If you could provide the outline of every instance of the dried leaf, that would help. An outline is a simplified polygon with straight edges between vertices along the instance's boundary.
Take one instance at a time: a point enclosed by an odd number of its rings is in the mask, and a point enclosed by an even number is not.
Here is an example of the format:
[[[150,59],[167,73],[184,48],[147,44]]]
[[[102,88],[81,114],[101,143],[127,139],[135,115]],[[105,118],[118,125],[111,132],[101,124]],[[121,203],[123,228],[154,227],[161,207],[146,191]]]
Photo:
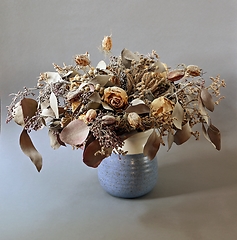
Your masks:
[[[207,109],[212,112],[214,111],[214,106],[215,106],[212,96],[208,91],[206,88],[202,88],[200,96],[202,101],[202,102]]]
[[[177,101],[173,110],[172,116],[174,125],[179,129],[182,129],[182,124],[184,117],[184,110],[180,103]]]
[[[192,130],[189,124],[189,122],[187,122],[182,128],[182,130],[178,129],[174,135],[174,142],[178,145],[180,145],[187,141],[191,136],[192,134],[191,135]]]
[[[54,83],[58,82],[62,80],[61,75],[60,77],[59,73],[55,72],[46,72],[43,74],[46,74],[47,78],[46,82],[50,84],[50,83]]]
[[[108,149],[108,153],[107,151],[106,155],[103,155],[97,152],[101,150],[101,147],[98,141],[99,140],[94,140],[88,144],[84,150],[83,155],[83,161],[87,166],[95,168],[100,164],[102,160],[112,154],[112,149]]]
[[[132,106],[130,106],[124,111],[128,113],[135,112],[138,114],[143,114],[148,113],[150,112],[150,108],[146,105],[142,103],[140,104],[139,104]]]
[[[208,140],[213,146],[214,148],[215,146],[211,141],[207,133],[207,131],[203,123],[202,124],[202,130],[203,134],[207,141]]]
[[[38,104],[39,103],[35,100],[30,98],[25,98],[21,100],[21,104],[24,118],[30,118],[34,116],[37,110]]]
[[[106,68],[106,63],[102,60],[97,64],[96,68],[97,68],[101,70],[105,70]]]
[[[59,118],[58,103],[58,101],[56,95],[52,92],[51,91],[50,98],[50,106],[52,109],[54,113],[56,118]]]
[[[25,126],[25,123],[23,113],[22,107],[20,103],[21,102],[17,102],[14,107],[13,109],[12,116],[13,116],[13,120],[19,125],[23,127]]]
[[[53,149],[57,150],[55,149],[58,149],[61,145],[58,140],[57,134],[53,130],[49,129],[48,134],[48,135],[50,139],[50,145]]]
[[[175,69],[177,70],[173,70],[168,73],[167,78],[168,80],[173,82],[176,81],[177,81],[183,78],[185,74],[185,71],[181,69]]]
[[[101,87],[102,85],[102,87],[106,85],[108,83],[111,76],[107,75],[98,75],[90,81],[93,85],[100,84]]]
[[[151,134],[148,138],[146,144],[144,145],[143,154],[149,158],[150,160],[154,159],[159,149],[161,141],[161,139],[157,134],[155,130],[153,130]]]
[[[220,131],[213,125],[211,123],[207,129],[207,133],[211,141],[215,146],[216,149],[219,150],[221,149],[221,136]]]
[[[20,146],[23,152],[29,157],[36,167],[38,171],[40,171],[42,167],[42,157],[36,149],[33,144],[26,130],[23,130],[20,136]]]
[[[166,66],[163,64],[165,63],[163,63],[159,60],[158,60],[153,64],[157,67],[156,68],[155,72],[160,73],[167,71],[166,70]]]
[[[174,141],[174,135],[170,130],[167,137],[168,145],[168,150],[166,151],[169,151],[172,146],[172,145]]]
[[[199,111],[203,118],[208,125],[209,122],[209,117],[204,107],[203,103],[201,99],[201,97],[199,97],[198,100],[198,105]]]
[[[86,139],[89,133],[89,128],[85,123],[84,121],[79,119],[74,119],[76,120],[71,121],[62,131],[60,134],[60,139],[64,142],[73,146],[76,146],[82,144]]]
[[[102,107],[107,110],[113,111],[113,108],[108,105],[107,103],[103,102],[102,103]]]
[[[122,63],[126,68],[130,68],[131,66],[131,62],[132,60],[137,61],[141,60],[140,59],[139,56],[129,50],[125,48],[124,48],[121,53]]]

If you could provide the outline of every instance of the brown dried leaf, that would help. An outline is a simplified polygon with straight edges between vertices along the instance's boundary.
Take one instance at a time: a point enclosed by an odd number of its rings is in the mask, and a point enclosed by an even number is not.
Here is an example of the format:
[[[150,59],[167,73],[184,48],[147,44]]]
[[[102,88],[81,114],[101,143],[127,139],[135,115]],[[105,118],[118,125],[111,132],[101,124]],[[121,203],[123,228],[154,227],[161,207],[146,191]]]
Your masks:
[[[216,149],[219,150],[221,149],[221,135],[219,129],[218,129],[213,125],[211,123],[207,129],[207,133],[211,141],[215,146]]]
[[[50,145],[54,150],[58,149],[61,145],[58,140],[57,134],[55,134],[55,131],[54,131],[50,129],[49,128],[48,135],[50,139]]]
[[[161,141],[161,139],[157,134],[155,130],[153,130],[151,134],[148,138],[146,144],[144,145],[143,154],[149,158],[150,160],[154,159],[159,149]]]
[[[96,153],[101,150],[101,147],[98,141],[99,140],[94,140],[88,144],[84,150],[83,155],[83,161],[87,166],[95,168],[98,167],[102,160],[108,156],[111,155],[112,151],[112,149],[108,149],[108,153],[107,151],[106,155],[103,155],[99,153]]]
[[[199,113],[200,113],[207,124],[209,123],[209,117],[206,111],[202,101],[200,96],[198,99],[198,103]]]
[[[143,114],[148,113],[150,112],[150,108],[146,105],[142,103],[140,104],[139,104],[132,106],[130,106],[124,111],[128,113],[135,112],[138,114]]]
[[[174,135],[170,130],[167,137],[168,145],[168,150],[167,150],[168,152],[171,148],[174,141]]]
[[[182,124],[184,117],[184,110],[180,103],[177,101],[173,110],[172,116],[174,125],[179,129],[182,129]]]
[[[191,135],[192,130],[189,124],[189,122],[187,122],[182,128],[182,130],[178,129],[174,135],[174,142],[178,145],[180,145],[187,141],[191,136],[192,134]]]
[[[175,69],[177,70],[173,70],[168,73],[167,78],[169,81],[177,81],[183,78],[185,74],[185,71],[181,69]]]
[[[107,75],[97,75],[95,78],[90,81],[91,83],[95,85],[98,84],[103,87],[104,86],[108,83],[111,76]]]
[[[30,98],[25,98],[21,100],[21,104],[24,118],[30,118],[34,116],[37,110],[38,104],[39,103],[35,100]]]
[[[215,146],[211,141],[207,133],[207,131],[203,123],[202,124],[202,130],[203,134],[207,141],[208,140],[213,146],[214,148]]]
[[[50,106],[52,109],[54,113],[56,118],[59,118],[58,103],[56,95],[52,92],[51,91],[50,98]]]
[[[76,119],[71,122],[64,128],[60,134],[60,139],[64,142],[73,146],[76,146],[82,144],[86,139],[89,133],[89,128],[85,123],[84,121],[79,119]]]
[[[29,157],[36,167],[39,173],[42,167],[42,157],[36,149],[33,144],[26,130],[23,130],[20,136],[20,146],[23,152]]]
[[[138,55],[125,48],[124,48],[121,53],[122,63],[126,68],[130,68],[131,66],[131,64],[132,60],[137,61],[141,60],[140,59]]]
[[[211,94],[210,94],[206,88],[202,88],[200,96],[202,101],[202,102],[207,109],[212,112],[214,111],[214,105],[215,107],[214,101]]]

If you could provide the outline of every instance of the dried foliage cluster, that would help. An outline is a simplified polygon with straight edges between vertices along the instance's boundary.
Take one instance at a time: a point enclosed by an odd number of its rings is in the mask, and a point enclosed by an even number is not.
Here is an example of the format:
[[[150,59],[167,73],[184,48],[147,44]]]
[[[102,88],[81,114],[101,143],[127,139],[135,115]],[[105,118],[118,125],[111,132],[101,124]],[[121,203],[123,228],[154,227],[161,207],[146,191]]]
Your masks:
[[[208,112],[213,111],[215,107],[223,97],[219,94],[221,87],[225,87],[225,81],[221,80],[219,76],[209,79],[210,83],[207,87],[203,71],[198,66],[181,64],[173,70],[160,61],[159,57],[155,51],[147,55],[132,52],[127,49],[123,49],[120,56],[110,56],[107,64],[101,60],[96,67],[92,67],[89,53],[75,55],[75,65],[65,65],[61,66],[54,64],[55,72],[47,72],[40,74],[37,85],[32,88],[26,88],[14,95],[12,101],[8,108],[7,122],[13,120],[24,128],[20,136],[20,145],[22,150],[34,163],[39,172],[42,166],[42,158],[34,146],[29,135],[30,131],[37,130],[47,127],[51,146],[54,150],[62,146],[71,145],[74,149],[83,148],[83,160],[88,166],[97,167],[103,159],[107,157],[113,152],[120,154],[126,154],[123,149],[124,140],[137,133],[150,129],[154,129],[144,147],[144,154],[153,159],[161,145],[167,144],[169,150],[173,143],[180,145],[187,141],[192,135],[198,140],[199,132],[191,130],[196,124],[200,124],[205,138],[219,151],[221,147],[220,131],[213,125]],[[112,41],[111,36],[107,36],[103,39],[101,49],[108,55],[112,47]]]

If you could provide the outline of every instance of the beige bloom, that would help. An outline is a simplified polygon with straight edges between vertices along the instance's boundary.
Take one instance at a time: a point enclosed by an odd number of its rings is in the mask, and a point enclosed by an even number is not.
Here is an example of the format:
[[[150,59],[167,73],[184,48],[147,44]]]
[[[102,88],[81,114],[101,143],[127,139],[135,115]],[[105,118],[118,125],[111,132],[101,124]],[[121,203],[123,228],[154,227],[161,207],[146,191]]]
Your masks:
[[[104,91],[103,100],[112,107],[116,109],[120,109],[125,107],[127,105],[128,99],[127,93],[121,88],[115,86],[113,87],[109,87],[104,89]]]
[[[131,127],[135,128],[135,129],[139,127],[141,124],[141,119],[139,115],[135,112],[132,112],[128,114],[127,119]]]
[[[173,110],[174,106],[174,103],[170,100],[163,96],[160,97],[155,99],[154,99],[152,103],[151,104],[151,114],[154,116],[161,116],[163,114],[168,113]]]

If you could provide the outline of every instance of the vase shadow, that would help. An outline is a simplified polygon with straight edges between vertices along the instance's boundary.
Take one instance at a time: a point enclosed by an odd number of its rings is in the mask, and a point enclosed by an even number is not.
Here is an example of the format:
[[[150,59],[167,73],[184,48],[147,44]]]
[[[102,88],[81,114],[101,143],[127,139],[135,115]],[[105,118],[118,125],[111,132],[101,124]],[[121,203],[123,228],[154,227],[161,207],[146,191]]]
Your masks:
[[[237,184],[237,168],[236,153],[232,152],[228,152],[228,154],[221,154],[220,159],[215,159],[211,156],[204,158],[197,156],[190,161],[190,159],[179,161],[174,162],[176,163],[165,164],[161,164],[158,169],[158,181],[156,187],[148,194],[142,197],[145,199],[162,198],[169,197],[179,195],[186,194],[218,188],[221,188]]]

